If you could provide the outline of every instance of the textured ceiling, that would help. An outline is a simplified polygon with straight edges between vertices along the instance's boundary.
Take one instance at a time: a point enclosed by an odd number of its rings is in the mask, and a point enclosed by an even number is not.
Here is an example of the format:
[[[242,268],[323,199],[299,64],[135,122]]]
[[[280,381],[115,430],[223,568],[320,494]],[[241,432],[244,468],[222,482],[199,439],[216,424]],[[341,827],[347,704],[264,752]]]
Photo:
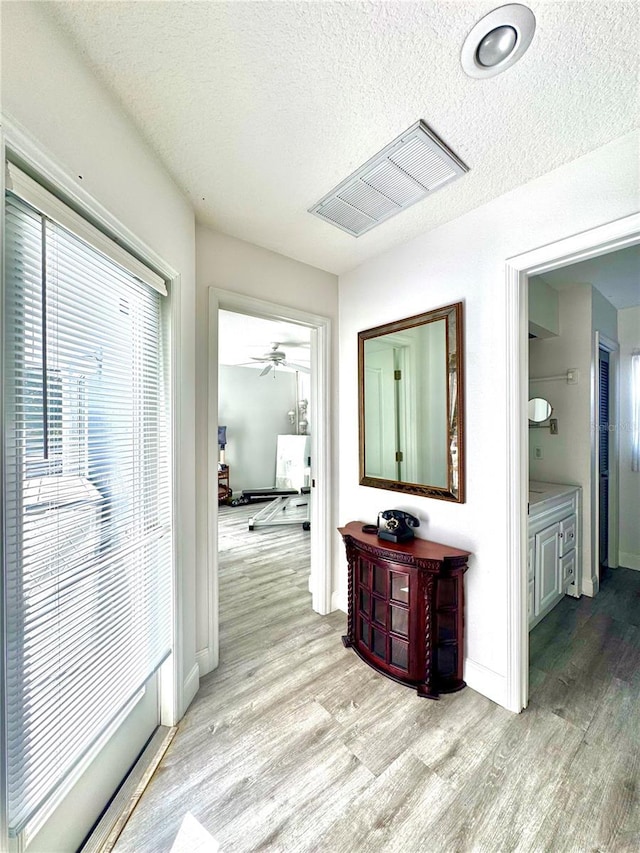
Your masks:
[[[598,290],[617,310],[640,305],[640,244],[548,272],[538,277],[557,290],[569,289],[577,284],[589,284]]]
[[[370,257],[457,216],[629,131],[640,122],[637,82],[640,5],[635,2],[528,2],[538,21],[533,43],[521,61],[502,74],[482,81],[465,76],[458,61],[462,42],[477,20],[501,2],[235,2],[52,2],[45,5],[100,77],[105,81],[194,205],[199,222],[332,272],[342,272]],[[460,180],[357,239],[306,213],[308,208],[356,168],[421,117],[472,170]]]

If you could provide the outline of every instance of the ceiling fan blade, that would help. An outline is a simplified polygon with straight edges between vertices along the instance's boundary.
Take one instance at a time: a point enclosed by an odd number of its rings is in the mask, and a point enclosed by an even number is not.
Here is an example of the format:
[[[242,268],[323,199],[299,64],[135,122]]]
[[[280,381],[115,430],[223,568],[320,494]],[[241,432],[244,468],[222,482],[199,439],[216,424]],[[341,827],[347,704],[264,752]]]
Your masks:
[[[260,373],[260,377],[264,376],[269,373],[272,367],[272,364],[268,364]]]
[[[256,357],[250,356],[250,359],[254,361],[263,362],[267,360],[269,360],[263,357]]]

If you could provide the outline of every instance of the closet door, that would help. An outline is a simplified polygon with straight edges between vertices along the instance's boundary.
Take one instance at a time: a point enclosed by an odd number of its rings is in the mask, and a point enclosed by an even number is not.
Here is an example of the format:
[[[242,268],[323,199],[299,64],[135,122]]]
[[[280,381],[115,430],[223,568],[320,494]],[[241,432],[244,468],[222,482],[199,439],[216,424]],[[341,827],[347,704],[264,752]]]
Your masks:
[[[600,566],[606,565],[608,560],[609,499],[609,447],[610,443],[609,420],[610,357],[607,350],[599,349],[599,398],[598,405],[599,427],[598,458],[599,480],[599,562]]]

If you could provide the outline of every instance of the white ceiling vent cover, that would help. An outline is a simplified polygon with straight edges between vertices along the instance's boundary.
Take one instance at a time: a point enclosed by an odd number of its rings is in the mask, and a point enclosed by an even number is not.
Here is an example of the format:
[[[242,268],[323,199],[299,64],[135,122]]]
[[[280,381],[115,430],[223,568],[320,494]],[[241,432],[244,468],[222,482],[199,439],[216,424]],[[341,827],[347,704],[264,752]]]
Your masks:
[[[366,163],[309,209],[311,213],[356,237],[362,234],[467,172],[469,168],[436,137],[424,122],[420,120]]]

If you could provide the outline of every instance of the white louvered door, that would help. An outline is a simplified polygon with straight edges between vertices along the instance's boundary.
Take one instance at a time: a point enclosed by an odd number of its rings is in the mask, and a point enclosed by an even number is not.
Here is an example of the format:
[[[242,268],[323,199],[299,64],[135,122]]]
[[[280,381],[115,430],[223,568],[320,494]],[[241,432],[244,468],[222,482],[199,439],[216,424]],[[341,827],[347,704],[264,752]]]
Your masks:
[[[59,223],[66,218],[59,202],[14,170],[15,188],[7,194],[5,209],[4,398],[5,416],[3,491],[6,679],[7,805],[9,833],[17,850],[75,851],[158,724],[157,670],[171,652],[172,539],[167,340],[162,288],[144,281],[109,256],[85,240],[92,230],[80,228],[82,238]]]

